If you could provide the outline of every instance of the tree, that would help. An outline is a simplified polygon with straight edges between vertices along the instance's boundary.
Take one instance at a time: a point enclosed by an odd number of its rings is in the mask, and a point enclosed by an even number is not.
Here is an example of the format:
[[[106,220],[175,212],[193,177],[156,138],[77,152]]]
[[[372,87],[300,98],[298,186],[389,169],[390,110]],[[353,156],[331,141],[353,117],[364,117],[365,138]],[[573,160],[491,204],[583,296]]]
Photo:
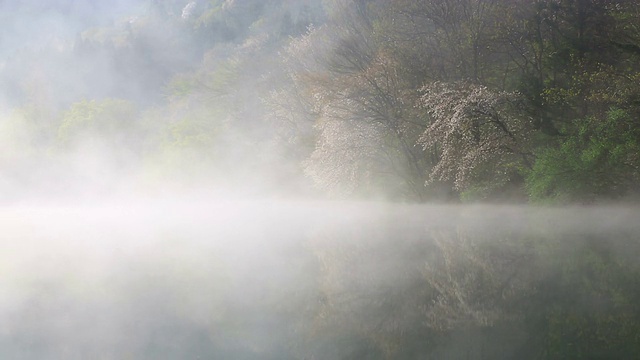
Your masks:
[[[384,8],[382,4],[361,2],[339,2],[335,5],[332,25],[313,29],[302,38],[293,42],[289,48],[287,61],[292,79],[296,84],[297,94],[306,97],[318,119],[316,124],[319,134],[316,150],[307,163],[309,174],[328,174],[335,169],[341,169],[343,175],[353,174],[366,168],[359,176],[314,176],[322,188],[341,186],[345,189],[361,189],[365,192],[381,193],[390,189],[394,197],[424,199],[428,191],[424,185],[425,168],[429,166],[429,159],[423,156],[421,148],[415,146],[416,137],[424,129],[423,120],[414,107],[415,95],[407,81],[397,69],[398,65],[394,56],[383,47],[374,34],[373,25]],[[357,139],[357,145],[348,147],[350,157],[329,156],[338,153],[346,143]],[[376,142],[364,146],[363,139]],[[330,183],[321,184],[323,180],[330,179]],[[331,136],[342,137],[331,140]]]
[[[618,198],[636,190],[640,177],[640,128],[627,111],[614,108],[607,113],[604,120],[593,117],[581,122],[577,131],[563,139],[557,147],[549,147],[541,150],[533,167],[527,176],[527,188],[532,199],[537,200],[592,202],[600,198]]]
[[[496,24],[500,15],[499,2],[494,0],[452,0],[436,1],[396,0],[390,4],[390,21],[396,23],[390,38],[396,43],[405,44],[421,54],[424,62],[415,68],[419,69],[427,65],[423,80],[440,81],[471,81],[477,83],[485,83],[493,77],[496,68],[500,68],[501,63],[496,56],[501,54],[497,51],[493,40]]]
[[[100,101],[82,101],[72,104],[68,110],[62,114],[62,120],[58,129],[58,143],[64,147],[72,147],[84,143],[95,141],[114,148],[133,146],[135,137],[134,130],[136,126],[135,120],[137,113],[134,105],[126,100],[116,99],[107,99]]]
[[[531,120],[522,113],[522,105],[517,93],[495,92],[484,86],[467,83],[449,83],[436,82],[425,86],[421,89],[423,94],[419,104],[429,112],[431,122],[418,141],[425,149],[437,151],[439,156],[438,161],[429,174],[429,181],[440,180],[452,180],[455,188],[459,190],[464,190],[475,184],[490,186],[498,186],[507,182],[523,167],[530,166],[532,158],[530,151]]]

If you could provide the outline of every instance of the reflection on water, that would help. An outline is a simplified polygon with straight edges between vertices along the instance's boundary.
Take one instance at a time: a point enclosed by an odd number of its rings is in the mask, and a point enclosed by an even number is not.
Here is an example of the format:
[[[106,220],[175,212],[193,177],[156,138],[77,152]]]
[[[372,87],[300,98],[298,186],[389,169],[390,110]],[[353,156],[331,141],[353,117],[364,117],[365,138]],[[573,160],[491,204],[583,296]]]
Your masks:
[[[330,203],[204,200],[196,202],[117,203],[70,206],[19,206],[0,210],[0,359],[448,359],[631,358],[640,353],[640,287],[637,281],[640,270],[640,216],[637,208],[553,208],[429,206],[364,203]]]

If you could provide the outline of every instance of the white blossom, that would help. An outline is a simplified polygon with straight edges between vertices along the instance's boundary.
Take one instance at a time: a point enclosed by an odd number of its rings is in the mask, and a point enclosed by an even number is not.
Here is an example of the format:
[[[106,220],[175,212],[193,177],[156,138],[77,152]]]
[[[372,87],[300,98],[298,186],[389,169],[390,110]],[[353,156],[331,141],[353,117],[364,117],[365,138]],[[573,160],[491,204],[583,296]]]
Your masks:
[[[183,8],[181,17],[185,20],[189,19],[193,13],[194,10],[197,5],[197,2],[195,1],[191,1]]]
[[[487,166],[492,168],[494,174],[503,173],[500,168],[505,166],[507,162],[520,161],[526,154],[526,148],[531,128],[527,117],[517,107],[519,94],[491,90],[484,86],[468,83],[453,83],[435,82],[424,86],[421,91],[420,107],[427,109],[431,122],[417,142],[426,150],[438,149],[439,153],[439,161],[432,169],[429,180],[453,180],[456,189],[464,189],[471,181],[478,167]]]

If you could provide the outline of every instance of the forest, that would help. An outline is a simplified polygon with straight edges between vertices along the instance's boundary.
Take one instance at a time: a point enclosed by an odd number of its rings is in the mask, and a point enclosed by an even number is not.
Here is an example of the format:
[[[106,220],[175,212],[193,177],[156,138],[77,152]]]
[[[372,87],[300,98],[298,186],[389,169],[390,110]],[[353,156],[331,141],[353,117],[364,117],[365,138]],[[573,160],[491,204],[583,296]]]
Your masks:
[[[0,249],[0,272],[7,274],[0,291],[0,358],[14,359],[640,359],[640,209],[640,2],[633,0],[119,0],[22,0],[0,4],[0,183]]]
[[[2,38],[6,44],[0,73],[3,97],[3,150],[4,196],[36,192],[52,194],[79,191],[155,191],[166,186],[199,187],[266,193],[409,202],[478,202],[589,203],[637,198],[639,180],[640,32],[639,5],[634,1],[473,1],[469,0],[431,1],[253,0],[193,2],[160,0],[143,1],[128,14],[77,23],[74,29],[61,29],[48,17],[52,32],[36,38],[15,19],[16,38]],[[46,5],[27,2],[16,10],[21,17],[39,10],[48,15]],[[100,176],[85,167],[86,156],[104,171]]]

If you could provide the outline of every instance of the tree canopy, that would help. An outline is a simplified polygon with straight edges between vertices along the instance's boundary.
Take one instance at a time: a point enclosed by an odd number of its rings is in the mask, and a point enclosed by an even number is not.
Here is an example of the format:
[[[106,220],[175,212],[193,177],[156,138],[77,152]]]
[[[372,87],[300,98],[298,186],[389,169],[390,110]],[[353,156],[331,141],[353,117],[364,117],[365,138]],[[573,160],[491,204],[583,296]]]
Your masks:
[[[334,197],[379,198],[407,201],[506,200],[556,202],[588,202],[624,198],[638,192],[640,88],[640,10],[634,0],[595,1],[544,0],[534,1],[458,0],[436,1],[240,0],[232,1],[153,1],[126,8],[127,16],[112,15],[112,22],[83,20],[72,35],[58,31],[50,44],[27,44],[4,58],[0,72],[4,102],[13,113],[31,114],[20,119],[6,115],[5,126],[19,132],[35,130],[31,154],[61,153],[66,144],[93,136],[115,148],[125,141],[144,178],[200,173],[202,183],[224,181],[280,192],[291,191]],[[10,8],[18,16],[28,10],[26,4]],[[190,163],[194,169],[186,171],[183,164]]]

